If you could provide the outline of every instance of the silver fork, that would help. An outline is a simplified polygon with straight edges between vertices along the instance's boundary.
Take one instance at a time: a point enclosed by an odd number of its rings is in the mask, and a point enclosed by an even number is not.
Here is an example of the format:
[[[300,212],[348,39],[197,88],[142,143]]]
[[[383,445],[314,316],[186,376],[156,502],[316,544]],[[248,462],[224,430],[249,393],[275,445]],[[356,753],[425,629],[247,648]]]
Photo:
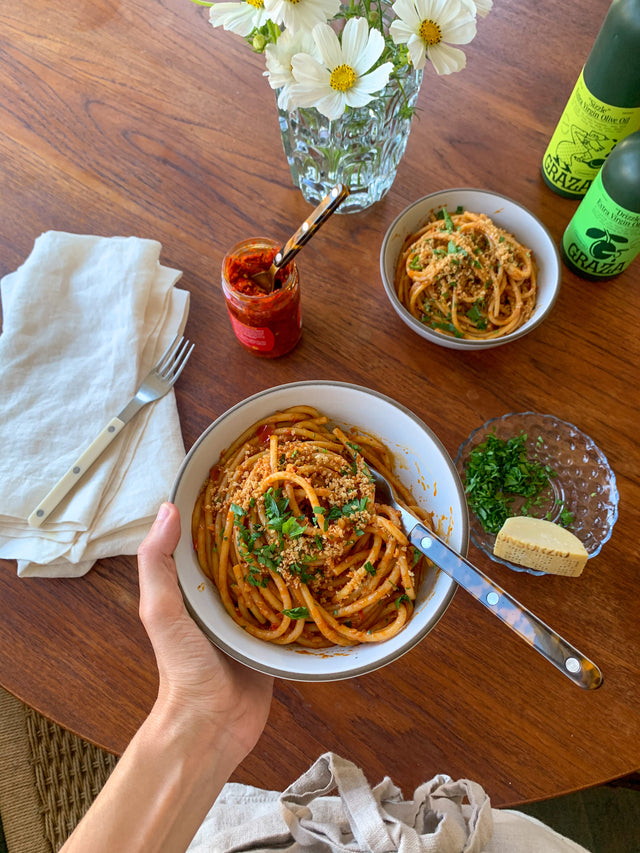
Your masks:
[[[596,689],[602,684],[603,676],[596,665],[481,571],[446,544],[431,530],[397,501],[390,484],[382,474],[369,465],[375,483],[377,500],[394,508],[400,513],[404,530],[412,545],[427,557],[526,642],[576,684],[585,689]]]
[[[134,396],[117,416],[110,420],[98,435],[27,518],[31,527],[40,527],[54,510],[132,418],[147,404],[164,396],[175,384],[195,346],[183,337],[176,336],[156,365],[145,378]]]

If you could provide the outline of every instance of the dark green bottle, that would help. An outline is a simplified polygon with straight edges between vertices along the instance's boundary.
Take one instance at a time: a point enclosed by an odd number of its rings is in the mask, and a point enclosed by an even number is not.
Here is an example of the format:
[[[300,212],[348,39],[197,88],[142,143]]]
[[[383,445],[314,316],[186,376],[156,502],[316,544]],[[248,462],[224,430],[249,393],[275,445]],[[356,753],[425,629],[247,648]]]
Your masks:
[[[564,262],[575,273],[583,278],[594,281],[607,280],[623,272],[640,252],[640,130],[625,138],[617,145],[594,180],[571,220],[563,236],[561,250]]]
[[[640,128],[640,0],[613,0],[587,60],[543,157],[542,174],[546,183],[560,195],[571,198],[582,198],[614,146],[622,139]],[[579,3],[575,9],[579,15]]]

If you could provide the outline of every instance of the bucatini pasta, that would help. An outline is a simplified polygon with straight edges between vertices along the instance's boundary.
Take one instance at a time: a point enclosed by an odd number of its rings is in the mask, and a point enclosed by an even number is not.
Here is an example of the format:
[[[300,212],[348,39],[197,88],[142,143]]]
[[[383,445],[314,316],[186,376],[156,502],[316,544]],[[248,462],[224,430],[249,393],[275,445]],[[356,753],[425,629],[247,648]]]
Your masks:
[[[390,479],[400,500],[429,525],[431,516],[418,507],[408,491],[393,473],[393,457],[384,445],[372,437],[329,427],[328,418],[309,406],[297,406],[264,418],[241,435],[213,466],[194,507],[192,522],[193,543],[203,572],[215,583],[228,614],[253,636],[279,644],[296,643],[310,648],[384,641],[398,633],[412,615],[423,559],[406,540],[397,511],[377,503],[368,461]]]
[[[436,331],[457,337],[480,340],[504,336],[516,330],[532,315],[535,306],[537,289],[535,262],[530,249],[518,242],[515,237],[496,225],[488,216],[460,210],[451,214],[445,208],[433,214],[427,223],[407,240],[399,258],[395,282],[396,291],[401,302],[415,318]]]

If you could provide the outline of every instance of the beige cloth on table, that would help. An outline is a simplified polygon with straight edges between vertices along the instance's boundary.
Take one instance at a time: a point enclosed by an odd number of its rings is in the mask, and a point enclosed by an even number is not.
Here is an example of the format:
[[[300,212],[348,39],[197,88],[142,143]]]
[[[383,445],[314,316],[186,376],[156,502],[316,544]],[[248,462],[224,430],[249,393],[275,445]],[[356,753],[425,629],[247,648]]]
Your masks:
[[[0,339],[0,557],[17,560],[19,576],[70,577],[84,575],[98,558],[135,553],[171,485],[185,454],[173,391],[137,414],[40,529],[28,527],[26,518],[113,416],[119,413],[178,332],[185,328],[190,294],[174,287],[182,272],[160,265],[160,243],[135,237],[102,237],[50,231],[40,235],[24,265],[0,281],[4,325]]]
[[[355,764],[332,753],[324,753],[311,768],[282,793],[231,783],[226,785],[188,848],[189,853],[322,853],[589,853],[585,849],[533,818],[514,811],[492,809],[487,795],[479,784],[466,780],[452,781],[449,776],[439,775],[417,788],[411,801],[403,799],[402,793],[388,777],[374,787],[370,787],[363,773]]]

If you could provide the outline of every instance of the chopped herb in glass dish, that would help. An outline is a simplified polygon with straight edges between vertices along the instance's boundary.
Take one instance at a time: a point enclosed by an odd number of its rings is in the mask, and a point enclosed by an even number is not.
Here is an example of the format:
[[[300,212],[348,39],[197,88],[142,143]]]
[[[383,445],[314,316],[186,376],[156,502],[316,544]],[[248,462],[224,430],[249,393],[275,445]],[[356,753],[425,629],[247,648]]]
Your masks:
[[[508,517],[515,515],[530,515],[532,509],[548,502],[551,479],[557,475],[549,465],[543,464],[528,454],[525,444],[528,436],[524,433],[506,440],[490,434],[470,452],[465,468],[465,489],[470,507],[487,533],[497,534]],[[573,521],[571,513],[564,511],[560,517],[560,523],[566,526]]]

